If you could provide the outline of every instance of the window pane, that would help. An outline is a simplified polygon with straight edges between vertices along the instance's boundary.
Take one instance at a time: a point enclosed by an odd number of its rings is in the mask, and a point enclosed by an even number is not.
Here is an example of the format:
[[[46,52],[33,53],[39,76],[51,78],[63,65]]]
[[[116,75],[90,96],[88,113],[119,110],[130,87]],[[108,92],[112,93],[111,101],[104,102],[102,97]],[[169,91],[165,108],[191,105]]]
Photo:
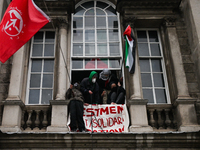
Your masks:
[[[53,87],[53,75],[51,74],[44,74],[43,77],[43,82],[42,87],[51,88]]]
[[[83,40],[83,30],[74,30],[73,33],[73,41],[76,42],[82,42]]]
[[[77,43],[79,44],[74,43],[73,46],[73,56],[83,56],[83,44]]]
[[[84,15],[82,14],[86,11],[81,7],[79,7],[81,6],[77,7],[75,11],[75,15]]]
[[[94,15],[94,9],[91,9],[89,10],[84,14],[87,15]]]
[[[85,17],[85,28],[94,28],[94,17]]]
[[[41,75],[42,74],[31,74],[30,83],[30,87],[40,87]]]
[[[96,7],[99,7],[103,9],[107,7],[108,5],[108,4],[101,2],[97,1]]]
[[[106,28],[106,17],[98,17],[96,18],[97,24],[97,28]]]
[[[31,72],[41,72],[42,66],[42,60],[32,60],[32,63]]]
[[[83,67],[83,60],[72,60],[72,69],[82,69]]]
[[[98,44],[97,47],[97,55],[100,56],[107,56],[107,44]]]
[[[73,20],[73,28],[83,28],[83,18],[81,17],[74,17]]]
[[[97,30],[97,41],[99,42],[103,42],[107,41],[107,39],[106,30]]]
[[[50,89],[43,89],[42,92],[42,99],[41,103],[44,104],[49,104],[49,100],[52,100],[52,90]]]
[[[118,30],[109,30],[109,41],[119,41]]]
[[[44,60],[44,72],[53,72],[54,70],[54,60]]]
[[[44,56],[54,56],[54,44],[45,44],[45,47]]]
[[[152,89],[143,89],[143,97],[144,99],[148,99],[148,103],[154,103],[153,94],[153,93]]]
[[[55,36],[55,32],[51,31],[47,31],[46,33],[46,37],[45,42],[54,42]]]
[[[94,2],[92,1],[84,3],[83,2],[82,6],[87,9],[88,8],[94,7]]]
[[[37,32],[34,36],[34,42],[43,42],[43,36],[44,32]]]
[[[110,6],[110,7],[107,8],[106,11],[108,15],[116,15],[116,12],[114,8]]]
[[[164,87],[164,85],[163,74],[161,73],[155,73],[153,74],[154,82],[154,86],[157,87]]]
[[[32,56],[42,56],[43,50],[43,45],[41,44],[33,44],[33,47]]]
[[[86,59],[85,62],[85,68],[88,69],[94,69],[95,67],[95,59]]]
[[[149,35],[149,41],[152,42],[158,42],[158,40],[157,31],[148,31]]]
[[[147,42],[147,40],[146,31],[137,31],[137,35],[138,39],[137,38],[138,42]]]
[[[98,59],[97,62],[97,68],[108,68],[108,59]]]
[[[111,28],[118,28],[118,21],[116,20],[118,20],[116,16],[112,17],[108,17],[108,27]]]
[[[162,72],[161,60],[159,59],[153,59],[151,60],[152,62],[152,68],[153,72]]]
[[[105,12],[97,8],[96,11],[96,15],[105,15]]]
[[[143,72],[150,72],[150,66],[149,59],[141,59],[139,60],[140,66],[140,71]]]
[[[110,68],[120,68],[120,60],[118,59],[111,59],[109,60],[110,64],[109,62],[110,65]]]
[[[161,56],[159,44],[150,44],[151,52],[151,56]]]
[[[141,73],[142,87],[152,87],[152,85],[151,74],[149,73]]]
[[[138,47],[139,56],[149,56],[149,52],[148,45],[147,43],[140,43],[139,42]]]
[[[95,56],[95,44],[85,44],[85,55],[88,56]]]
[[[119,48],[119,43],[111,43],[109,44],[110,48],[109,46],[110,50],[110,56],[119,56],[120,55]]]
[[[35,90],[32,89],[30,90],[29,91],[29,104],[39,104],[39,100],[40,90],[33,89]]]
[[[164,89],[156,89],[155,91],[156,95],[156,99],[157,103],[167,103],[165,91]]]
[[[85,30],[85,41],[88,42],[94,42],[95,40],[95,31],[93,30]]]

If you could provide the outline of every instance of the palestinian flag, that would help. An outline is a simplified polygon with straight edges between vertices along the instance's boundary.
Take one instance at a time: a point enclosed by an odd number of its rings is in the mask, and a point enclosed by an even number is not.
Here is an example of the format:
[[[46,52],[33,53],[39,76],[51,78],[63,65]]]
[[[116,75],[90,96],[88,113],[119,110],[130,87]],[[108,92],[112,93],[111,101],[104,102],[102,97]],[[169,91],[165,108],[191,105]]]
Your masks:
[[[129,24],[128,26],[124,32],[123,35],[125,39],[125,65],[128,69],[129,67],[129,71],[132,75],[135,71],[135,44],[136,46],[135,41],[135,39],[132,32],[131,33],[131,28]]]

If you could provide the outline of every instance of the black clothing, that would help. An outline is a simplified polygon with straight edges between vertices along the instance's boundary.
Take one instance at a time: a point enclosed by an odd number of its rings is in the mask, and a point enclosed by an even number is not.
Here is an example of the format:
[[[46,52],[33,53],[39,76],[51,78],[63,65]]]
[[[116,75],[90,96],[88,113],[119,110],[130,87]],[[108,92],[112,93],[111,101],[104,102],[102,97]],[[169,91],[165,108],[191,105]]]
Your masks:
[[[99,86],[97,82],[95,83],[90,82],[89,78],[84,78],[81,83],[80,86],[81,84],[81,89],[80,89],[83,94],[85,101],[84,101],[85,103],[94,104],[99,104]],[[93,94],[89,94],[89,90],[90,90],[94,93]]]
[[[125,97],[126,93],[125,89],[121,86],[118,86],[117,88],[117,92],[113,92],[110,94],[110,98],[108,102],[111,103],[113,102],[117,104],[124,104],[125,102]]]

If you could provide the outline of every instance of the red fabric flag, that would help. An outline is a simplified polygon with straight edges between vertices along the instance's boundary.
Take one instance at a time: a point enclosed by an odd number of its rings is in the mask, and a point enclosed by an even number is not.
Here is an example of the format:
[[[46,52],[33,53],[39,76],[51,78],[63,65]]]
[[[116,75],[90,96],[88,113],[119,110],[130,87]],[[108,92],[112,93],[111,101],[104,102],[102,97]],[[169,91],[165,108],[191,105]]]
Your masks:
[[[0,61],[3,63],[7,61],[15,52],[23,46],[26,42],[30,40],[32,36],[40,30],[44,25],[48,23],[50,19],[49,18],[40,8],[36,6],[33,0],[12,0],[12,1],[6,11],[2,20],[0,24]]]

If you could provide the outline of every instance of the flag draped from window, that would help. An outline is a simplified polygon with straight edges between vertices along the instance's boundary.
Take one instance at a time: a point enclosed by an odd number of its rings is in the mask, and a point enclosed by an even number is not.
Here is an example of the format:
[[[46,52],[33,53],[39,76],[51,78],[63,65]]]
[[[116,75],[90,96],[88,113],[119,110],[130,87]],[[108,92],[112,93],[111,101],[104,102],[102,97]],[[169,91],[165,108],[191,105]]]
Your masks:
[[[49,17],[38,7],[36,5],[33,1],[34,0],[12,0],[6,11],[0,24],[0,60],[3,64],[5,62],[19,49],[29,40],[30,40],[32,36],[40,30],[43,26],[49,22]]]
[[[132,75],[135,71],[135,39],[132,32],[131,33],[131,28],[129,24],[128,26],[124,32],[123,35],[125,39],[125,65],[128,69],[129,67],[129,71]]]

